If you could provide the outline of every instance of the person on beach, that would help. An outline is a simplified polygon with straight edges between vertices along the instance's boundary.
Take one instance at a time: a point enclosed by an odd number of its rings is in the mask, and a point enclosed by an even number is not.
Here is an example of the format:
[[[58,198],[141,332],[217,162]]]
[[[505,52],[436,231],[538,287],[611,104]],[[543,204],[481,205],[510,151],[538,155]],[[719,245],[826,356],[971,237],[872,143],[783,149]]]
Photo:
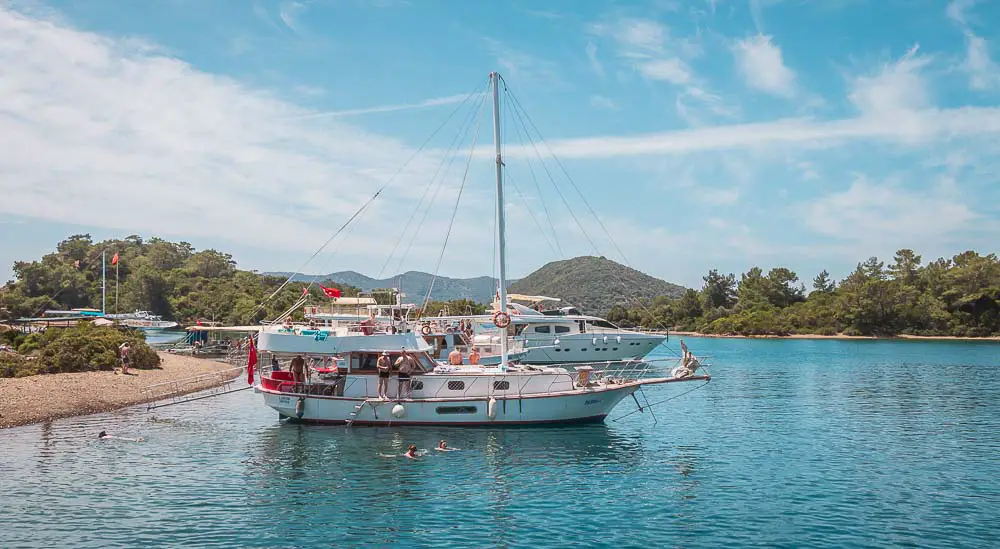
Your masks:
[[[455,348],[448,354],[448,360],[450,365],[463,365],[463,357],[461,351]]]
[[[397,400],[410,397],[412,393],[412,383],[411,376],[415,368],[414,360],[405,349],[402,349],[400,357],[396,360],[395,365],[398,371]]]
[[[293,381],[296,383],[304,383],[304,375],[305,361],[301,354],[291,360],[290,369],[293,376]]]
[[[473,347],[470,353],[469,358],[469,363],[473,365],[478,365],[481,356],[477,349]]]
[[[123,375],[127,375],[130,362],[129,354],[130,348],[129,341],[124,341],[119,348],[121,360],[121,370]]]
[[[388,399],[388,387],[391,374],[391,360],[387,351],[383,351],[377,362],[378,386],[378,396],[382,399]]]

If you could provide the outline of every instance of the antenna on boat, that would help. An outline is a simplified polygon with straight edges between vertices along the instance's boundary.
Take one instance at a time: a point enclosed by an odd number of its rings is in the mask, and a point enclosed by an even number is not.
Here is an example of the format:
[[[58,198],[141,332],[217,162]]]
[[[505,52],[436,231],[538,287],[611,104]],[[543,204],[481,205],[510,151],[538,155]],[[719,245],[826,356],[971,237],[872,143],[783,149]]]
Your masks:
[[[500,117],[499,86],[500,74],[494,71],[490,73],[490,78],[493,98],[494,138],[496,154],[496,198],[497,244],[499,267],[499,310],[506,315],[507,311],[507,299],[505,253],[505,234],[503,184]],[[504,327],[500,338],[501,346],[500,369],[506,372],[508,364],[508,345],[506,327]]]

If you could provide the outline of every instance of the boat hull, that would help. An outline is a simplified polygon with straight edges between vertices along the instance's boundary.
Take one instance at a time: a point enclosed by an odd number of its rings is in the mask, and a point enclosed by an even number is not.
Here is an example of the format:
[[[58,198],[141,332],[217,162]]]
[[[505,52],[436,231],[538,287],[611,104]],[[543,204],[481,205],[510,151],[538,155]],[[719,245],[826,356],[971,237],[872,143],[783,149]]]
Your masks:
[[[609,388],[517,397],[501,397],[493,399],[494,415],[490,417],[490,398],[383,400],[289,394],[260,389],[266,404],[285,417],[308,423],[368,425],[433,425],[478,426],[499,425],[503,426],[588,423],[602,421],[620,401],[638,390],[639,384],[628,384]],[[393,417],[393,408],[399,404],[405,409],[401,417]],[[303,399],[301,418],[297,412],[299,398]]]
[[[525,350],[521,362],[527,364],[566,364],[641,359],[666,340],[666,336],[642,334],[637,333],[621,335],[609,334],[572,334],[560,336],[556,345],[552,338],[544,338],[530,337],[525,340]]]

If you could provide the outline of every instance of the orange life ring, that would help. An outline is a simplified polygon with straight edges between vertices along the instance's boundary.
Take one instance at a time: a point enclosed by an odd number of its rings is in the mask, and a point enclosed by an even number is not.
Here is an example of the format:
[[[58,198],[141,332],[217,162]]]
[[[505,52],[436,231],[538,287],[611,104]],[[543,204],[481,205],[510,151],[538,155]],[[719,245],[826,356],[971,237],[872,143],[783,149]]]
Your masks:
[[[509,326],[510,322],[510,316],[506,313],[502,311],[497,311],[493,316],[493,323],[499,328],[505,328]]]
[[[423,325],[421,329],[421,333],[426,336],[431,334],[431,327],[428,325]]]

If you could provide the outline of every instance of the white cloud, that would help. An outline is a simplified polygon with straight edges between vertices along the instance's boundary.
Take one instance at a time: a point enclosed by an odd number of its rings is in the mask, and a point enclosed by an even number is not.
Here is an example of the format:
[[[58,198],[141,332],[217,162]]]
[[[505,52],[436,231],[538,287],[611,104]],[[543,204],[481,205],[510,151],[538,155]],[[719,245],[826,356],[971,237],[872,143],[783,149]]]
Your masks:
[[[837,238],[860,241],[875,244],[874,241],[901,244],[937,240],[968,228],[979,216],[968,207],[946,192],[936,190],[927,192],[904,189],[891,182],[872,183],[863,176],[858,176],[847,190],[819,197],[804,208],[804,223],[818,233]]]
[[[881,118],[895,116],[925,108],[930,104],[930,97],[922,70],[928,63],[930,59],[918,55],[918,46],[914,46],[900,59],[893,63],[883,64],[876,73],[855,77],[851,83],[852,90],[849,96],[850,100],[862,115]]]
[[[597,56],[598,49],[596,45],[589,41],[585,50],[589,62],[592,69],[599,77],[603,78],[605,75],[605,71],[603,66]]]
[[[0,96],[0,214],[31,217],[69,224],[98,225],[122,231],[240,241],[260,248],[312,251],[413,153],[401,142],[332,120],[301,120],[311,112],[230,79],[200,72],[184,62],[136,48],[134,41],[110,39],[0,8],[0,66],[5,67]],[[376,202],[368,215],[376,217],[420,191],[438,163],[434,156],[420,155],[401,173],[389,195]],[[377,256],[385,252],[387,235],[369,232],[355,235],[348,249]]]
[[[984,38],[976,34],[972,29],[973,24],[977,22],[976,17],[969,11],[978,3],[978,0],[955,0],[947,5],[946,14],[964,34],[966,45],[966,56],[959,68],[968,75],[970,88],[979,91],[991,91],[995,89],[1000,89],[1000,66],[991,58],[989,42]]]
[[[983,91],[987,91],[1000,88],[1000,67],[991,58],[988,42],[983,38],[967,30],[966,35],[967,48],[966,57],[962,67],[969,74],[969,84],[972,89]]]
[[[795,94],[795,74],[784,63],[780,47],[774,44],[771,36],[763,35],[759,35],[737,42],[733,49],[739,69],[748,85],[756,89],[775,95],[789,97]]]
[[[300,34],[298,19],[299,15],[305,12],[307,8],[305,4],[295,1],[286,1],[281,3],[279,10],[279,16],[283,23],[296,35]]]
[[[607,97],[600,95],[593,95],[590,99],[590,103],[592,107],[605,110],[619,110],[619,106],[611,99]]]
[[[392,112],[427,108],[461,103],[470,99],[469,93],[462,95],[454,95],[429,99],[415,103],[388,105],[336,111],[314,112],[296,116],[297,119],[306,119],[330,117],[342,117],[376,113]]]
[[[677,58],[666,58],[640,63],[637,68],[643,75],[652,80],[663,80],[681,86],[690,83],[692,79],[692,75],[690,70],[684,62]]]

